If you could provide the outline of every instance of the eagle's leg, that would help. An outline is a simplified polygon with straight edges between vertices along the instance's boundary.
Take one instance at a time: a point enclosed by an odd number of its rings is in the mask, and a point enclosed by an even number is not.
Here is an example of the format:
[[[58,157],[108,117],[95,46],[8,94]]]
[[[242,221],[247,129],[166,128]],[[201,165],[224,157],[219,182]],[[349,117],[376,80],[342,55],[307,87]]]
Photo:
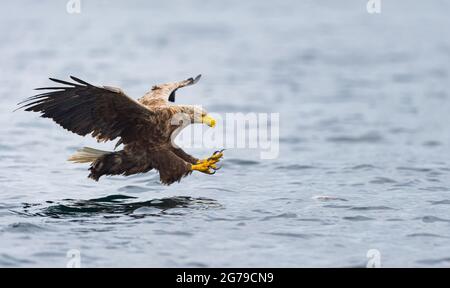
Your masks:
[[[212,164],[214,164],[220,161],[220,160],[223,156],[223,151],[226,149],[222,149],[222,150],[214,152],[212,156],[208,158],[199,160],[198,163],[198,164],[203,163],[209,161],[215,162]]]

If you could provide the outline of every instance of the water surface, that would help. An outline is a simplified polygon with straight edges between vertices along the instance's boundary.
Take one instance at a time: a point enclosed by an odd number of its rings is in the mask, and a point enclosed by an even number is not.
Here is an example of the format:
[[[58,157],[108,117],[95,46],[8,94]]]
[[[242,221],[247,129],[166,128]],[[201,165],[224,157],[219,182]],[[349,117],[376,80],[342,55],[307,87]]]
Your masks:
[[[82,14],[72,16],[66,12],[64,1],[27,1],[3,3],[0,20],[0,266],[41,266],[66,267],[68,249],[79,249],[82,267],[161,266],[165,267],[270,266],[282,267],[313,266],[358,267],[366,265],[368,249],[379,249],[382,266],[450,266],[450,169],[449,146],[450,97],[448,93],[450,53],[448,3],[444,1],[383,1],[382,14],[370,16],[365,9],[365,1],[283,1],[276,4],[265,1],[158,1],[107,1],[82,1]],[[199,73],[204,75],[199,84],[177,94],[178,103],[202,104],[212,112],[280,112],[280,154],[275,160],[262,160],[256,150],[227,149],[222,170],[213,176],[195,174],[172,186],[161,186],[154,172],[128,177],[106,177],[97,183],[87,178],[87,166],[67,163],[65,159],[81,146],[111,149],[113,144],[96,144],[93,140],[68,133],[47,119],[40,119],[37,114],[12,111],[20,100],[33,94],[32,88],[48,85],[47,76],[63,78],[74,75],[95,83],[122,87],[129,95],[138,98],[155,83],[183,79]],[[192,154],[206,157],[216,149],[191,149]]]

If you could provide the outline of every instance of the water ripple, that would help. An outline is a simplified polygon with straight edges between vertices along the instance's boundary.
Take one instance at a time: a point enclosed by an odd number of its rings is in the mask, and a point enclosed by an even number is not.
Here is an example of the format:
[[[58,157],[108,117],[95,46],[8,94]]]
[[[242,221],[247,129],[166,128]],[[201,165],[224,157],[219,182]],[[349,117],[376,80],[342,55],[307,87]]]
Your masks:
[[[423,237],[440,238],[450,238],[450,237],[439,235],[431,233],[414,233],[406,235],[408,237]]]
[[[247,166],[256,165],[260,164],[260,162],[252,160],[242,159],[227,159],[226,162],[227,163],[235,164],[241,166]]]
[[[267,216],[261,219],[261,221],[266,221],[279,218],[296,218],[297,216],[297,214],[293,213],[282,213],[282,214],[271,216]]]
[[[139,186],[129,185],[122,187],[117,190],[120,192],[138,193],[146,192],[150,190],[152,190],[151,189]]]
[[[450,205],[450,199],[444,199],[446,200],[434,201],[428,201],[433,205]]]
[[[27,259],[23,259],[11,256],[11,255],[5,253],[1,253],[0,256],[0,266],[7,267],[16,267],[22,265],[29,265],[34,263],[34,262]]]
[[[301,233],[283,232],[264,232],[263,234],[271,235],[276,236],[286,237],[290,238],[309,239],[317,237],[323,236],[322,234],[312,233],[306,234],[308,233]]]
[[[43,228],[45,227],[39,225],[26,222],[19,222],[11,224],[10,224],[5,228],[0,231],[3,232],[22,233],[26,234],[30,233],[34,233],[43,231],[47,231],[49,229]]]
[[[445,219],[434,216],[423,216],[425,217],[420,217],[415,219],[419,219],[426,223],[443,222],[450,222],[450,220]]]
[[[353,207],[349,209],[352,210],[365,211],[380,210],[393,210],[395,209],[387,206],[362,206],[360,207]]]
[[[370,164],[359,164],[361,165],[357,165],[350,167],[350,169],[355,170],[371,170],[379,168],[375,166]]]
[[[349,200],[347,200],[343,198],[333,196],[321,195],[316,195],[318,196],[313,196],[312,199],[320,201],[343,201],[345,202]]]
[[[394,180],[386,177],[375,177],[375,179],[371,180],[370,183],[375,184],[387,184],[398,183]]]
[[[432,259],[428,259],[420,260],[416,261],[417,263],[427,265],[437,265],[448,266],[450,263],[450,257],[445,257],[443,258]]]
[[[357,143],[376,143],[380,142],[384,139],[383,138],[379,133],[375,132],[369,132],[369,133],[358,136],[347,136],[349,135],[336,136],[327,138],[327,141],[341,143],[346,143],[350,144]]]
[[[429,168],[419,167],[407,167],[401,166],[396,168],[399,170],[405,171],[422,172],[429,172],[433,170],[434,169]]]
[[[344,220],[357,221],[364,221],[375,220],[374,218],[370,218],[365,216],[357,215],[359,216],[351,216],[343,217]]]
[[[284,170],[301,170],[312,169],[316,168],[316,167],[308,165],[292,164],[290,165],[283,165],[277,166],[277,169]]]

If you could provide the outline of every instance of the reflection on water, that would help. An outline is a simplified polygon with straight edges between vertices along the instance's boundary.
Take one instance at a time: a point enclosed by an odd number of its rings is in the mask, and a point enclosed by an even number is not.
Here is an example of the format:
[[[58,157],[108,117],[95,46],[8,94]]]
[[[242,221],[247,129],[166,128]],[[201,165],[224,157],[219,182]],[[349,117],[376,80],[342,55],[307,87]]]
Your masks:
[[[31,216],[44,216],[53,218],[99,216],[112,217],[115,215],[126,215],[137,218],[141,218],[147,216],[160,216],[166,214],[168,210],[176,208],[199,209],[218,208],[222,206],[214,199],[202,198],[196,198],[185,196],[179,196],[167,198],[155,199],[144,201],[131,201],[137,197],[122,195],[111,195],[105,197],[86,200],[80,200],[66,199],[58,203],[48,202],[49,206],[43,207],[39,204],[24,204],[22,213]]]

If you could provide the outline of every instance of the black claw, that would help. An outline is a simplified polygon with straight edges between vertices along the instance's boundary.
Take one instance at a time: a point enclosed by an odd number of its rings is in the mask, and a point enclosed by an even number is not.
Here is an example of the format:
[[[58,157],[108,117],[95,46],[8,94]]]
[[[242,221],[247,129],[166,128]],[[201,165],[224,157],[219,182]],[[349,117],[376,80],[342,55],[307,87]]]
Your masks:
[[[215,162],[213,163],[215,163],[219,162],[222,158],[223,157],[217,158],[210,157],[206,160],[210,161],[214,160]]]
[[[220,150],[218,150],[213,153],[213,155],[221,153],[226,150],[224,149]]]
[[[215,171],[217,171],[221,169],[223,167],[221,166],[215,168],[213,167],[210,168],[213,169]]]

